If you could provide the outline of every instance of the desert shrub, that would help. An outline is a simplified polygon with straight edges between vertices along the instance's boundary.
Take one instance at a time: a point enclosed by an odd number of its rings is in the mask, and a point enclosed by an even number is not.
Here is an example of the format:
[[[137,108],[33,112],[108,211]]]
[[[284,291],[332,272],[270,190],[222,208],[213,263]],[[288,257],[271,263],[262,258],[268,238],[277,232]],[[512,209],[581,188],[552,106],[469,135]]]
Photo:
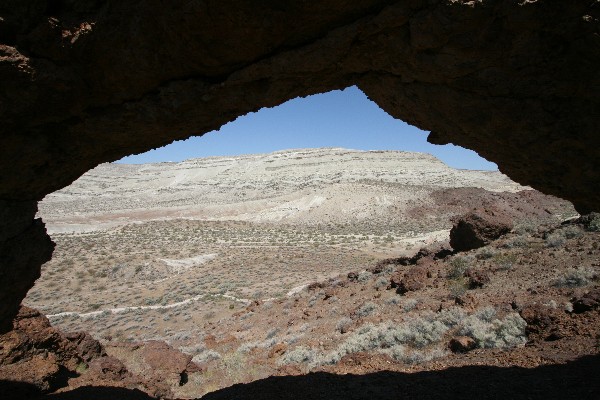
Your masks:
[[[508,314],[502,320],[498,319],[494,319],[495,311],[489,308],[486,308],[468,317],[462,322],[462,326],[459,332],[462,335],[468,336],[474,339],[478,347],[485,348],[502,348],[519,346],[526,343],[526,338],[525,329],[527,324],[519,314],[515,313]]]
[[[359,273],[358,278],[358,282],[364,283],[368,281],[371,277],[372,275],[371,273],[367,271],[362,271],[364,272]]]
[[[456,279],[462,277],[464,273],[470,266],[473,260],[473,256],[455,256],[450,262],[450,268],[446,275],[450,279]]]
[[[421,349],[431,344],[439,342],[447,331],[458,323],[463,318],[464,314],[459,308],[435,313],[428,313],[423,316],[409,319],[403,324],[399,325],[388,323],[376,325],[368,323],[355,330],[350,337],[335,350],[312,361],[316,365],[335,364],[345,355],[363,351],[371,351],[376,350],[388,354],[393,358],[399,360],[404,358],[405,346]]]
[[[375,284],[375,288],[378,289],[382,288],[387,286],[390,280],[384,277],[380,277],[376,280]]]
[[[481,260],[485,259],[489,259],[493,257],[496,253],[496,251],[493,247],[486,246],[479,250],[480,251],[476,254],[476,258]]]
[[[529,246],[529,242],[527,241],[526,237],[520,235],[504,243],[503,247],[508,248],[525,248]]]
[[[248,311],[247,313],[243,314],[239,317],[240,320],[244,320],[254,315],[254,312],[252,311]]]
[[[570,302],[565,302],[563,306],[564,311],[569,313],[573,312],[573,304]]]
[[[267,339],[271,339],[275,337],[279,332],[280,330],[277,328],[273,328],[267,333],[266,338]]]
[[[516,233],[520,235],[534,233],[536,230],[536,226],[531,222],[526,221],[516,225],[513,230]]]
[[[487,306],[483,308],[478,310],[474,313],[474,316],[482,321],[486,322],[490,323],[489,322],[493,321],[497,314],[495,308],[492,306]]]
[[[492,257],[494,262],[498,267],[499,269],[504,270],[508,270],[512,269],[513,266],[517,259],[517,256],[514,254],[496,254]]]
[[[268,339],[264,341],[252,342],[248,342],[243,344],[238,348],[238,352],[241,353],[247,353],[256,348],[268,349],[275,345],[278,341],[274,338],[268,338]]]
[[[389,264],[384,267],[383,273],[388,275],[394,273],[396,270],[396,266],[393,264]]]
[[[545,238],[545,242],[547,247],[561,247],[565,242],[565,237],[563,233],[559,231],[557,231],[546,236]]]
[[[218,367],[231,382],[235,383],[244,381],[255,380],[259,372],[251,365],[249,365],[246,355],[236,350],[235,352],[225,355],[220,359]]]
[[[412,310],[416,307],[419,302],[417,299],[411,298],[412,299],[408,299],[403,303],[402,307],[405,312],[408,312]]]
[[[406,350],[405,346],[399,344],[392,346],[392,347],[381,350],[381,352],[388,355],[393,359],[397,361],[403,361],[405,358],[406,354]]]
[[[285,353],[278,363],[279,365],[294,364],[306,363],[311,364],[315,361],[316,356],[316,352],[308,347],[302,346],[298,346],[292,350]]]
[[[196,363],[204,363],[209,361],[216,360],[221,358],[221,354],[217,352],[212,350],[202,349],[201,351],[192,358],[192,361]]]
[[[586,225],[586,229],[590,231],[596,232],[600,232],[600,213],[592,213],[588,215],[588,220]]]
[[[333,351],[325,353],[302,346],[297,347],[283,356],[279,361],[279,365],[292,363],[297,364],[302,363],[311,368],[322,365],[335,364],[345,356],[352,353],[374,351],[387,354],[393,359],[407,363],[418,363],[441,357],[448,353],[438,346],[449,332],[453,331],[473,338],[479,347],[513,347],[526,343],[525,328],[527,323],[516,313],[509,314],[502,319],[497,319],[494,307],[485,307],[469,316],[460,308],[456,307],[436,313],[429,312],[418,317],[407,319],[402,325],[389,322],[376,325],[371,323],[365,324],[355,330]]]
[[[252,299],[256,300],[260,300],[264,295],[262,291],[258,290],[251,295]]]
[[[466,315],[462,308],[456,307],[451,308],[438,313],[434,314],[436,319],[445,325],[450,328],[454,328],[460,325],[464,319]]]
[[[571,239],[576,238],[582,235],[582,230],[576,225],[568,225],[562,229],[561,230],[561,231],[567,239]]]
[[[366,302],[357,309],[354,314],[358,317],[365,317],[370,315],[377,309],[377,305],[375,303],[371,302]]]
[[[418,364],[440,358],[446,356],[448,353],[448,351],[442,348],[436,348],[426,351],[421,351],[415,350],[405,353],[400,359],[393,357],[399,361],[403,361],[407,364]]]
[[[390,305],[397,305],[401,303],[401,296],[397,295],[394,296],[389,298],[385,300],[385,304]]]
[[[215,317],[215,315],[216,315],[214,311],[209,311],[204,314],[204,319],[209,320]]]
[[[454,279],[449,282],[448,287],[452,298],[458,298],[465,294],[469,287],[469,283],[467,278],[461,277],[460,278]]]
[[[293,344],[299,341],[300,339],[303,335],[289,335],[289,336],[285,338],[284,342],[289,345]]]
[[[592,280],[596,278],[597,276],[596,272],[589,268],[571,268],[566,271],[553,283],[553,286],[558,287],[569,287],[569,288],[585,286],[590,284]]]
[[[348,332],[350,327],[353,323],[352,319],[348,318],[349,317],[344,317],[337,322],[336,326],[336,330],[343,334],[347,332]]]

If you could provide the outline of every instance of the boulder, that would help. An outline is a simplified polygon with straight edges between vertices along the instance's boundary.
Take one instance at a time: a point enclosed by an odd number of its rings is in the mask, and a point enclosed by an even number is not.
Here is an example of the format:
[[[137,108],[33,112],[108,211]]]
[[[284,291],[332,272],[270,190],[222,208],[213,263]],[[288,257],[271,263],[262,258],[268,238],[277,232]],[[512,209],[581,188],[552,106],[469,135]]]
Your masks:
[[[455,353],[465,353],[474,349],[478,346],[477,345],[474,339],[470,337],[464,336],[459,336],[451,339],[448,346],[451,351]]]
[[[76,345],[79,355],[85,360],[83,361],[89,362],[96,358],[101,357],[106,355],[105,351],[103,347],[98,340],[94,339],[91,335],[86,332],[73,332],[65,334],[66,339]]]
[[[454,224],[450,232],[450,244],[455,251],[466,251],[482,247],[497,239],[503,235],[511,231],[513,224],[512,220],[506,215],[498,212],[487,210],[475,210],[456,219]]]
[[[422,266],[415,266],[402,275],[402,272],[398,272],[392,275],[390,279],[391,284],[391,288],[396,288],[397,293],[402,294],[412,291],[416,291],[425,287],[428,279],[428,271],[426,267]]]
[[[563,320],[567,317],[564,311],[538,304],[532,304],[524,307],[520,312],[521,317],[527,322],[526,332],[528,337],[531,339],[540,339],[548,341],[556,340],[565,336]]]
[[[76,375],[81,365],[85,366],[83,359],[78,353],[76,346],[68,340],[56,329],[51,326],[49,320],[38,311],[21,305],[20,310],[13,322],[13,329],[0,336],[0,380],[7,380],[23,382],[31,385],[41,392],[48,392],[67,385],[68,375]]]
[[[578,313],[582,313],[596,309],[600,308],[600,289],[597,288],[581,296],[572,299],[573,307],[573,312]]]

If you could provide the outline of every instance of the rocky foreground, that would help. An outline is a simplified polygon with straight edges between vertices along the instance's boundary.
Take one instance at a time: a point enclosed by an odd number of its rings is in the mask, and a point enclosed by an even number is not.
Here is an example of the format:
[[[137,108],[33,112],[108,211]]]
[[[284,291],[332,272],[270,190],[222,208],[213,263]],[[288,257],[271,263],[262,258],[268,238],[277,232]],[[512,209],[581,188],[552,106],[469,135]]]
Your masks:
[[[591,215],[557,225],[520,225],[496,208],[479,209],[457,220],[449,238],[455,249],[441,242],[408,257],[383,260],[362,271],[356,271],[314,283],[284,298],[256,301],[219,324],[206,323],[202,344],[193,349],[180,346],[181,351],[163,342],[123,343],[104,340],[102,344],[84,333],[61,333],[36,311],[23,306],[11,332],[0,337],[0,393],[6,398],[34,398],[48,392],[51,398],[189,398],[206,393],[206,399],[353,398],[460,398],[473,395],[482,398],[565,399],[592,399],[600,396],[600,386],[593,373],[600,365],[600,215]]]

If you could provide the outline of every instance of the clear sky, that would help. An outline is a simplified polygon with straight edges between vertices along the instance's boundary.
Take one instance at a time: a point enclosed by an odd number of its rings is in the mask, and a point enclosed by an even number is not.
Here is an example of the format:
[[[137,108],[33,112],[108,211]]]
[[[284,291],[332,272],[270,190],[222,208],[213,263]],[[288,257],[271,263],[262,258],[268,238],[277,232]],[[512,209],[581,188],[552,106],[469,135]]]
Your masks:
[[[497,170],[496,164],[487,161],[474,152],[457,146],[449,145],[440,146],[427,143],[426,138],[428,133],[393,118],[371,101],[357,87],[351,87],[344,90],[294,99],[274,108],[266,109],[240,117],[234,121],[225,125],[218,131],[209,132],[201,137],[193,137],[184,141],[178,141],[159,149],[153,150],[143,154],[126,157],[117,162],[128,163],[146,163],[168,161],[181,161],[186,159],[213,156],[221,156],[271,152],[279,150],[299,148],[336,147],[365,150],[396,150],[424,152],[432,154],[452,167],[466,169]]]

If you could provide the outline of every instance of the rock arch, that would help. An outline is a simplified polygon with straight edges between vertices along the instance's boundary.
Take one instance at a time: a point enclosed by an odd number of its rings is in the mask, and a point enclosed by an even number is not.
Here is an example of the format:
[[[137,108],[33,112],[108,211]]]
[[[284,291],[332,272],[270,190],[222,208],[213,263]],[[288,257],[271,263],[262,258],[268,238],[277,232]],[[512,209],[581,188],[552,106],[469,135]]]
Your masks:
[[[37,201],[47,194],[67,185],[95,165],[213,130],[243,114],[279,104],[291,98],[357,85],[389,114],[429,131],[431,143],[454,143],[474,150],[498,164],[501,170],[519,182],[573,201],[580,213],[600,209],[600,136],[597,131],[600,124],[600,4],[590,0],[556,1],[434,0],[302,1],[182,0],[118,1],[102,0],[7,0],[0,7],[0,107],[2,130],[0,139],[0,324],[6,329],[19,304],[39,274],[40,265],[51,257],[52,245],[40,221],[34,221]]]

